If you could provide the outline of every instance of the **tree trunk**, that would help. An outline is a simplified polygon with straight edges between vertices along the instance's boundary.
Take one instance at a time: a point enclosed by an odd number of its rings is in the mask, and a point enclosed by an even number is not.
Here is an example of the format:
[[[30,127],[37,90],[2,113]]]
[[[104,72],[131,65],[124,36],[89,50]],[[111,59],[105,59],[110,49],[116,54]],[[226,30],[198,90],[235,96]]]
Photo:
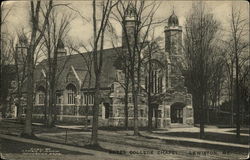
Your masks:
[[[237,110],[236,123],[237,127],[236,128],[236,136],[239,140],[240,136],[240,105],[239,100],[240,102],[239,91],[239,65],[238,54],[237,51],[235,56],[236,64],[236,104]]]
[[[27,86],[27,103],[26,114],[26,118],[25,122],[23,135],[26,136],[31,136],[33,135],[32,130],[32,121],[33,103],[33,92],[34,88],[33,73],[33,59],[34,61],[33,53],[34,51],[31,45],[31,48],[28,49],[27,61],[28,67],[27,66],[28,71],[27,76],[27,81],[29,82]]]
[[[204,98],[202,95],[200,98],[200,104],[199,102],[200,106],[200,119],[199,117],[200,121],[200,139],[201,139],[205,138],[204,123],[205,112],[204,109]]]
[[[47,112],[48,100],[48,87],[47,82],[47,78],[46,76],[46,80],[45,84],[46,82],[45,88],[45,92],[44,107],[44,123],[47,128],[48,126]]]
[[[125,89],[125,95],[124,99],[125,97],[124,101],[125,105],[124,110],[125,117],[124,121],[125,125],[125,129],[128,130],[128,86],[126,83],[125,86],[126,84]]]
[[[152,122],[153,114],[153,110],[151,102],[151,96],[148,96],[148,130],[151,131],[152,131]]]
[[[157,124],[158,118],[158,106],[155,106],[154,111],[155,109],[155,128],[158,128],[158,122]]]
[[[21,103],[21,95],[19,90],[18,92],[18,96],[17,109],[17,118],[18,122],[21,122],[22,120],[23,107]]]
[[[235,126],[234,125],[234,102],[233,104],[234,100],[234,94],[233,89],[234,91],[233,86],[233,62],[231,62],[231,72],[232,72],[230,76],[230,92],[231,102],[230,100],[231,106],[231,127]]]
[[[18,91],[18,95],[17,99],[18,97],[17,108],[17,118],[18,122],[21,122],[22,115],[23,109],[21,102],[22,93],[21,95],[21,93],[19,81],[18,82],[18,89],[17,87]]]
[[[132,81],[132,89],[133,95],[134,111],[134,135],[137,136],[139,135],[138,120],[138,93],[135,89],[135,81],[133,76]]]
[[[95,89],[94,98],[93,115],[92,130],[91,141],[91,145],[96,146],[100,145],[98,143],[98,123],[99,111],[100,95],[100,75],[99,73],[97,74],[96,75]]]
[[[49,98],[48,113],[48,127],[52,127],[53,120],[52,115],[53,101],[53,95],[52,90],[53,89],[49,88]]]

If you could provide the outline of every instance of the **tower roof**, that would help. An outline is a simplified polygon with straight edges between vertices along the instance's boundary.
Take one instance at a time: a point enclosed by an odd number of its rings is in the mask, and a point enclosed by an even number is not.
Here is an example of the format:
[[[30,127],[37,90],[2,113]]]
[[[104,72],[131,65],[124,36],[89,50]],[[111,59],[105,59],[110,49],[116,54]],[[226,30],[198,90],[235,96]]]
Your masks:
[[[168,26],[178,26],[179,24],[178,18],[175,14],[174,11],[173,11],[171,16],[169,17],[168,22]]]
[[[28,39],[25,34],[21,34],[19,37],[19,43],[22,43],[27,44],[28,43]]]
[[[131,17],[135,17],[136,13],[136,9],[132,3],[129,3],[127,9],[126,7],[125,15]]]

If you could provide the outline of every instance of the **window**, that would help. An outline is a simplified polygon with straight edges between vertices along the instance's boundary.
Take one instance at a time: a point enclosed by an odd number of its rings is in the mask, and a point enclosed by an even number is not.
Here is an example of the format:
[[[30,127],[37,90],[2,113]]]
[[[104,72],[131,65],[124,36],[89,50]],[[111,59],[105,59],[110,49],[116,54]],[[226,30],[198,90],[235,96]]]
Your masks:
[[[56,104],[61,104],[61,95],[58,93],[56,93]]]
[[[158,93],[161,93],[162,91],[162,77],[160,77],[162,76],[158,77]]]
[[[57,97],[57,104],[61,104],[61,98],[59,97]]]
[[[68,93],[68,104],[75,104],[75,102],[74,93]]]
[[[83,104],[86,104],[84,105],[89,104],[93,105],[94,103],[94,95],[91,93],[85,93],[84,95]]]
[[[67,92],[68,98],[68,104],[75,104],[75,100],[76,88],[73,84],[69,84],[66,88],[68,93]]]
[[[89,103],[90,104],[94,104],[94,101],[93,94],[89,94],[91,95],[88,95]]]
[[[45,98],[45,88],[43,86],[39,86],[37,90],[38,91],[37,94],[38,92],[38,96],[37,103],[40,104],[44,104]]]
[[[44,102],[45,98],[44,93],[39,93],[38,96],[38,104],[44,104]]]
[[[140,109],[140,116],[143,117],[144,115],[144,110],[142,109]]]
[[[153,93],[161,93],[162,91],[162,82],[163,72],[160,65],[156,63],[152,63],[151,70],[147,72],[145,79],[145,85],[146,85],[145,87],[147,91],[150,89],[150,92]]]

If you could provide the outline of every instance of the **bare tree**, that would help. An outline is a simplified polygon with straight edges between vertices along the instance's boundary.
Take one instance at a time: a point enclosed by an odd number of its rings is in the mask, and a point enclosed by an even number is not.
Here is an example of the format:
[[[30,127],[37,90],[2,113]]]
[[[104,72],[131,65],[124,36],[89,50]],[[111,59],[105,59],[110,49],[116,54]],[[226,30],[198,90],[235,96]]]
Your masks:
[[[154,92],[153,89],[153,68],[155,64],[154,61],[155,55],[156,55],[162,51],[160,45],[160,43],[162,39],[159,37],[155,38],[153,33],[153,36],[151,36],[151,40],[146,44],[145,56],[144,59],[145,63],[144,65],[146,69],[144,72],[145,76],[145,86],[144,91],[147,95],[148,113],[148,130],[151,131],[152,131],[153,125],[152,121],[153,117],[153,110],[157,108],[154,108],[153,106],[153,102],[159,97],[158,93]],[[155,121],[155,128],[157,128],[157,121]],[[157,113],[155,118],[157,119]],[[155,66],[158,67],[160,66]],[[160,67],[162,67],[161,65]]]
[[[18,37],[19,41],[19,44],[16,45],[13,49],[15,64],[16,73],[17,83],[17,108],[18,110],[17,115],[18,121],[21,121],[23,110],[22,101],[22,97],[24,96],[22,92],[27,76],[27,55],[27,49],[25,45],[27,45],[28,40],[24,32],[21,32]],[[17,45],[21,45],[19,46]]]
[[[116,43],[114,42],[119,42],[119,38],[120,38],[115,31],[115,30],[111,23],[110,22],[109,28],[110,26],[111,36],[111,40],[112,46],[114,49],[116,53],[116,59],[113,64],[116,69],[118,70],[122,70],[124,76],[117,78],[117,80],[120,85],[124,90],[124,98],[121,100],[124,101],[124,117],[125,115],[124,122],[124,126],[127,131],[128,129],[128,107],[129,103],[128,99],[130,90],[130,83],[131,85],[129,74],[129,60],[128,55],[127,53],[122,51],[120,46]]]
[[[93,12],[92,23],[93,21],[93,46],[92,50],[93,60],[93,66],[95,77],[95,89],[94,98],[93,117],[92,130],[91,141],[91,145],[98,145],[98,121],[100,98],[100,78],[102,69],[103,59],[103,55],[104,39],[106,28],[110,15],[111,12],[114,6],[118,3],[111,0],[107,0],[103,2],[101,2],[101,14],[100,23],[98,26],[97,14],[96,5],[97,7],[96,0],[93,0],[92,6]]]
[[[231,17],[230,24],[230,32],[231,32],[229,41],[231,42],[229,47],[232,48],[232,51],[235,61],[235,104],[237,109],[236,114],[236,134],[237,138],[240,138],[240,81],[240,70],[241,64],[240,58],[243,54],[243,53],[246,49],[248,47],[249,43],[248,37],[246,38],[247,35],[249,35],[248,29],[247,27],[249,22],[243,17],[241,10],[236,8],[232,5],[231,14],[230,19]]]
[[[53,8],[50,15],[48,19],[48,23],[46,25],[46,29],[44,33],[40,33],[43,34],[43,39],[44,39],[47,56],[47,64],[46,77],[48,84],[48,91],[49,99],[48,107],[49,105],[48,112],[48,127],[52,127],[56,117],[56,92],[57,80],[60,74],[58,74],[58,55],[59,49],[64,49],[64,45],[62,41],[65,40],[68,33],[70,29],[70,23],[73,19],[72,14],[65,12],[61,14],[58,12],[58,8]],[[67,62],[66,59],[65,62]],[[62,69],[64,68],[59,68]],[[55,115],[54,117],[52,116]]]
[[[8,68],[10,68],[10,64],[13,63],[13,53],[11,52],[12,46],[13,48],[12,43],[13,37],[12,37],[8,34],[8,30],[7,19],[11,12],[12,8],[8,8],[5,3],[1,3],[0,18],[0,53],[1,57],[0,68],[0,79],[1,91],[2,91],[0,95],[1,95],[0,100],[1,98],[1,106],[0,111],[1,109],[4,117],[6,112],[7,106],[7,97],[9,97],[9,91],[7,86],[9,86],[10,82],[11,79],[7,79],[10,78],[7,74],[8,72]],[[4,81],[2,77],[7,77],[4,79]],[[7,87],[7,89],[5,88],[3,87]]]
[[[208,91],[208,81],[210,74],[209,72],[210,70],[211,55],[214,51],[214,43],[218,29],[219,24],[214,18],[212,14],[206,11],[205,2],[194,2],[189,16],[186,19],[184,39],[184,51],[187,62],[187,70],[186,79],[187,85],[193,96],[193,102],[196,119],[199,115],[200,131],[200,138],[204,138],[205,134],[204,130],[204,126],[205,120],[204,121],[205,114],[205,110],[207,107],[207,103],[208,99],[207,95]],[[198,114],[196,113],[198,109]]]
[[[28,44],[27,59],[27,79],[29,83],[28,82],[27,89],[27,108],[25,124],[23,133],[21,134],[24,136],[31,136],[33,135],[32,130],[32,120],[33,102],[34,92],[33,94],[34,88],[34,77],[33,79],[35,65],[34,63],[34,59],[37,48],[42,38],[42,34],[40,33],[44,33],[46,28],[46,24],[48,23],[48,20],[53,4],[52,0],[48,2],[47,6],[46,11],[42,11],[42,6],[41,1],[33,2],[35,1],[30,1],[30,15],[31,31],[30,40]],[[45,13],[44,20],[41,19],[41,18],[41,12]],[[39,23],[42,22],[42,24]]]
[[[129,61],[128,68],[129,77],[131,81],[131,88],[133,96],[134,112],[134,135],[139,135],[138,120],[138,104],[139,100],[138,100],[141,89],[141,81],[142,53],[145,46],[145,42],[147,41],[148,35],[151,30],[155,24],[160,24],[158,23],[162,22],[154,18],[156,12],[159,7],[159,3],[155,1],[149,2],[143,1],[120,1],[116,8],[116,14],[113,14],[115,19],[121,24],[123,32],[123,52],[127,53]],[[132,21],[126,22],[127,18],[131,18]]]
[[[85,86],[87,90],[87,91],[84,96],[86,97],[85,100],[86,105],[85,110],[85,127],[86,131],[88,128],[88,123],[89,105],[89,93],[88,93],[92,86],[92,81],[93,73],[92,75],[93,67],[93,58],[92,54],[93,54],[83,43],[77,46],[76,46],[72,44],[71,43],[70,48],[82,56],[83,60],[83,65],[86,67],[87,71],[86,77],[89,77],[87,78],[82,80],[82,84],[81,88],[82,90],[84,85]],[[88,53],[82,53],[80,50],[80,48],[84,48],[87,52]],[[80,105],[83,105],[83,100],[84,98],[82,94],[81,98]]]

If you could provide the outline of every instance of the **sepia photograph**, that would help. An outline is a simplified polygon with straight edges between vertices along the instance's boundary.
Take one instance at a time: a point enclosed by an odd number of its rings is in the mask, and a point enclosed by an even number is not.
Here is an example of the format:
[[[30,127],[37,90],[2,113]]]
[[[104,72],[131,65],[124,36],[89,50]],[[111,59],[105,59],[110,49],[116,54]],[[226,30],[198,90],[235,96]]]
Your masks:
[[[241,160],[250,158],[250,65],[249,42],[249,1],[237,0],[217,0],[94,0],[7,0],[1,2],[0,21],[0,160],[216,160]]]

